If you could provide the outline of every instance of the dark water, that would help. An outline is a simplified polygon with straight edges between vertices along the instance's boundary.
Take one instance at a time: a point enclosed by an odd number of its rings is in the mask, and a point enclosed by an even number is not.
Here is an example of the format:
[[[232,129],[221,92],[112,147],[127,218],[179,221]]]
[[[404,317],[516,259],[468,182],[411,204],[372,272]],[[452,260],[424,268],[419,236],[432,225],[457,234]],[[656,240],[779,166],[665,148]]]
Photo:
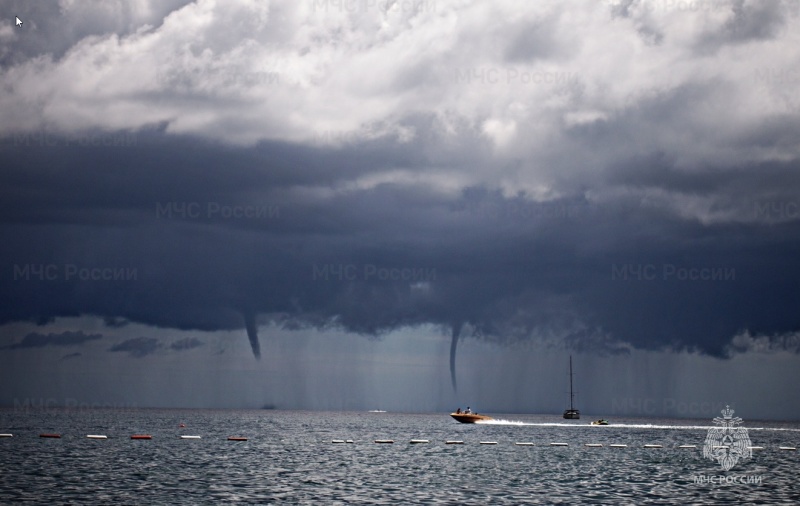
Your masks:
[[[495,415],[513,422],[490,425],[461,425],[444,414],[421,414],[191,410],[8,410],[0,410],[0,433],[13,433],[13,438],[0,438],[0,503],[152,504],[265,503],[375,503],[518,504],[522,503],[681,504],[743,503],[796,504],[800,499],[798,452],[778,450],[778,446],[796,446],[800,439],[800,423],[744,422],[753,445],[766,447],[725,473],[717,463],[701,457],[709,421],[619,419],[607,427],[588,427],[588,420],[564,421],[553,415]],[[697,483],[696,476],[734,476],[737,483]],[[152,434],[153,440],[130,440],[131,434]],[[42,439],[39,433],[62,433],[62,439]],[[88,440],[86,434],[106,434],[108,440]],[[227,436],[246,436],[247,442],[227,442]],[[409,444],[410,439],[429,439],[430,444]],[[374,444],[375,439],[393,439],[395,444]],[[351,444],[331,444],[333,439],[354,440]],[[445,440],[464,440],[464,445],[446,445]],[[644,449],[643,444],[662,444],[662,449]],[[201,440],[180,439],[179,435],[199,435]],[[681,444],[697,444],[697,449],[678,449]],[[568,442],[568,447],[552,447],[551,442]],[[514,442],[534,442],[534,447],[518,446]],[[602,443],[602,448],[585,447],[585,443]],[[608,444],[628,444],[627,448],[610,448]],[[497,445],[480,445],[480,441],[496,441]]]

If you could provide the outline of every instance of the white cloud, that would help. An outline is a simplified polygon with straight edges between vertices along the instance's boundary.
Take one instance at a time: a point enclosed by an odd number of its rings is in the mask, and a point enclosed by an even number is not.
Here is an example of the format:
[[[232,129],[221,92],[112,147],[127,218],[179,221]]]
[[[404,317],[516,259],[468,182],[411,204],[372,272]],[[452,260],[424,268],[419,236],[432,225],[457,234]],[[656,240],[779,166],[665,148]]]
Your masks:
[[[419,135],[409,118],[422,115],[434,118],[441,137],[433,151],[470,150],[476,130],[492,141],[496,163],[474,173],[472,182],[533,189],[573,174],[578,177],[621,159],[659,151],[675,154],[675,163],[682,167],[793,159],[800,155],[800,145],[793,139],[764,146],[752,139],[764,123],[775,118],[798,122],[800,97],[799,77],[800,49],[797,11],[780,3],[734,9],[735,3],[715,2],[708,8],[688,9],[665,3],[633,2],[623,17],[620,2],[519,3],[508,0],[489,4],[468,2],[407,4],[355,3],[356,9],[324,1],[274,2],[199,0],[164,14],[149,2],[107,4],[95,13],[111,31],[75,42],[61,58],[43,55],[10,67],[0,79],[1,134],[34,130],[133,129],[166,123],[168,132],[197,135],[240,145],[275,139],[320,145],[320,131],[351,142],[383,135],[405,143]],[[763,36],[750,27],[759,10],[774,9],[784,24],[773,22]],[[61,8],[69,22],[90,15],[82,2],[61,2]],[[515,159],[527,159],[525,171],[509,174],[497,169]],[[607,138],[594,146],[587,141]]]
[[[506,121],[495,119],[487,119],[482,126],[483,133],[489,137],[497,147],[504,147],[509,145],[514,139],[517,132],[516,123],[512,121]]]
[[[9,24],[5,24],[0,26],[0,40],[4,40],[13,39],[15,36],[13,25]]]
[[[793,332],[769,336],[764,334],[752,335],[747,329],[732,338],[730,343],[727,348],[727,354],[732,355],[746,353],[774,353],[781,352],[800,353],[800,332]]]

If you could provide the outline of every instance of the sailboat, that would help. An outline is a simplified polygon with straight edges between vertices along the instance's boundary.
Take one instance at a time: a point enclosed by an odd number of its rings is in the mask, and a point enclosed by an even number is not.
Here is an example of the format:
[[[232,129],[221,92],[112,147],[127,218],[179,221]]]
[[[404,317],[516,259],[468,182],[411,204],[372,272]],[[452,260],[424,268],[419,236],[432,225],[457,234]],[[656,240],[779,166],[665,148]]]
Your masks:
[[[570,371],[569,375],[570,379],[570,408],[564,411],[563,416],[564,419],[580,419],[580,411],[574,408],[573,378],[572,365],[572,358],[570,354],[569,367],[570,365]]]

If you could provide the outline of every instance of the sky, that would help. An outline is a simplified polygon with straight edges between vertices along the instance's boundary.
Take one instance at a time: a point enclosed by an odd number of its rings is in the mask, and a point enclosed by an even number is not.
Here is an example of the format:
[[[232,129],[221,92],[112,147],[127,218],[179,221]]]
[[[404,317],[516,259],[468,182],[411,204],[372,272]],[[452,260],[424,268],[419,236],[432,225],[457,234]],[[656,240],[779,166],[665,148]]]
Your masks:
[[[573,355],[578,406],[587,415],[713,418],[727,404],[746,419],[800,419],[794,393],[800,368],[800,4],[774,0],[479,2],[462,0],[122,1],[0,1],[0,353],[0,406],[188,407],[442,411],[463,407],[496,412],[558,413],[568,405],[568,359]]]

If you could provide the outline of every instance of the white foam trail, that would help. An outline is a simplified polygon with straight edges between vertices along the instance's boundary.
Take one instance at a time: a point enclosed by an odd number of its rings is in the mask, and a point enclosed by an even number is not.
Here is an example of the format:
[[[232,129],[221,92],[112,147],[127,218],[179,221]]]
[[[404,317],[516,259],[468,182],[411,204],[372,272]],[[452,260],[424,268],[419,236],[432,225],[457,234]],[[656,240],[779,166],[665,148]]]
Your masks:
[[[644,429],[683,430],[704,430],[706,431],[716,425],[671,425],[649,424],[635,424],[613,423],[602,426],[594,426],[589,423],[532,422],[525,422],[516,420],[496,419],[491,420],[482,420],[475,422],[476,424],[489,425],[514,426],[537,426],[546,427],[597,428],[597,430],[603,430],[603,428],[621,428]],[[755,427],[750,427],[744,426],[744,429],[758,431],[781,431],[800,432],[800,429],[791,428]]]
[[[494,419],[490,420],[480,420],[475,422],[476,424],[495,425],[525,426],[540,425],[535,423],[528,423],[520,421],[516,421],[501,419]]]

